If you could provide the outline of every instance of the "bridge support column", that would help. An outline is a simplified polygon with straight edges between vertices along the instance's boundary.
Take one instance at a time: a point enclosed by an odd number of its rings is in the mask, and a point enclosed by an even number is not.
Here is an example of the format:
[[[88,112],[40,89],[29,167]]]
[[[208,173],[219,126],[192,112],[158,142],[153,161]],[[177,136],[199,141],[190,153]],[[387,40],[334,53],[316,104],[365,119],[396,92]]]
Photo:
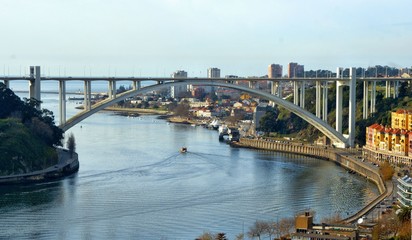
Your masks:
[[[279,98],[283,98],[283,88],[281,82],[279,82],[278,85],[277,93]]]
[[[9,80],[3,80],[6,87],[9,88],[10,88],[10,85]]]
[[[60,80],[59,83],[59,109],[60,125],[62,125],[66,123],[66,85],[64,80]]]
[[[298,87],[299,83],[296,81],[294,81],[293,84],[293,88],[294,92],[293,90],[294,103],[295,105],[299,105],[299,85]]]
[[[140,90],[141,86],[141,82],[139,81],[133,81],[133,90]]]
[[[391,95],[391,83],[390,81],[386,81],[385,96],[387,98],[389,98]]]
[[[271,94],[279,97],[279,81],[272,81],[271,84]]]
[[[113,97],[113,93],[112,95],[113,91],[112,81],[109,80],[108,83],[108,98],[112,99]]]
[[[399,81],[394,81],[394,91],[393,98],[397,98],[399,94]]]
[[[370,109],[370,113],[375,113],[376,111],[375,107],[376,103],[376,81],[374,81],[372,82],[371,93],[371,98]]]
[[[327,122],[328,110],[328,82],[326,81],[322,84],[324,85],[323,88],[323,121],[326,122]]]
[[[255,87],[256,83],[253,81],[248,81],[249,85],[249,88],[254,89],[255,89],[256,85]]]
[[[321,101],[321,81],[317,80],[316,83],[316,98],[315,102],[316,106],[316,116],[319,118],[321,118],[321,104],[322,106]]]
[[[301,82],[300,93],[300,107],[304,109],[305,107],[305,82],[303,81]]]
[[[343,97],[343,92],[344,82],[340,81],[337,81],[336,84],[336,131],[340,133],[342,133],[342,117],[343,111],[342,113]]]
[[[32,98],[37,99],[35,100],[41,101],[41,77],[40,66],[30,66],[30,77],[31,79],[29,83],[29,97]],[[40,109],[40,103],[39,106],[36,108]]]
[[[368,110],[369,102],[369,82],[365,80],[364,82],[363,91],[363,119],[367,119],[369,114],[369,108]]]
[[[349,142],[348,142],[350,147],[354,147],[355,143],[355,138],[356,108],[356,68],[352,67],[350,69],[350,73],[349,88],[350,88],[349,97]]]
[[[116,82],[113,80],[109,80],[109,90],[108,97],[112,99],[115,98],[116,98]]]
[[[84,82],[84,110],[91,110],[91,82],[86,80]]]
[[[117,98],[116,97],[117,92],[116,81],[112,81],[112,92],[113,90],[112,94],[113,98]]]

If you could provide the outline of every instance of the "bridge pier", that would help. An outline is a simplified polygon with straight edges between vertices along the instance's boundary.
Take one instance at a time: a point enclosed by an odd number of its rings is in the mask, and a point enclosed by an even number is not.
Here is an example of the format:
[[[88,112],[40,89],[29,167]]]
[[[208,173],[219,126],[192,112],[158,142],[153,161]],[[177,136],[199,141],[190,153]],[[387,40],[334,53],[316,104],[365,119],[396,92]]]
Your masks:
[[[280,98],[282,97],[282,93],[281,84],[279,81],[271,81],[271,94],[276,96]],[[270,101],[270,104],[273,106],[276,104],[272,101]]]
[[[7,88],[10,88],[10,85],[9,80],[3,80],[4,83]]]
[[[91,110],[91,81],[84,80],[84,110],[88,110],[87,111]]]
[[[141,86],[141,82],[139,81],[133,81],[133,87],[132,85],[133,90],[140,90]]]
[[[369,102],[369,82],[365,80],[364,82],[363,91],[363,119],[367,119],[369,114],[369,108],[368,110]]]
[[[31,80],[29,82],[29,97],[32,98],[37,99],[35,100],[41,101],[41,77],[40,66],[30,66],[30,76]],[[40,105],[36,108],[40,109]]]
[[[67,123],[66,122],[66,83],[64,80],[60,80],[59,83],[59,107],[60,125]]]
[[[376,81],[372,81],[371,97],[370,108],[370,113],[375,113],[376,111],[376,106],[375,108],[376,102]]]
[[[278,81],[272,81],[271,94],[276,96],[282,98],[282,90],[281,83]]]
[[[315,102],[316,106],[316,117],[321,118],[321,105],[322,107],[321,100],[321,94],[322,96],[321,91],[321,83],[322,85],[321,81],[317,80],[316,83],[316,98]]]
[[[348,142],[350,147],[354,147],[355,146],[354,141],[355,143],[355,133],[356,113],[356,68],[352,67],[350,69],[349,92],[349,137]]]
[[[296,81],[294,81],[293,84],[293,93],[294,97],[293,95],[294,102],[292,102],[296,105],[299,105],[299,83]]]
[[[385,96],[385,98],[390,98],[391,94],[391,83],[390,81],[386,81]]]
[[[109,89],[108,96],[111,100],[112,99],[116,98],[116,81],[110,80],[109,79],[108,85]]]
[[[323,88],[323,121],[327,123],[328,111],[328,82],[326,81],[322,84],[324,85]]]
[[[254,81],[250,81],[248,82],[249,84],[249,88],[254,89],[255,89],[256,86],[256,82]]]
[[[337,81],[336,84],[336,124],[335,128],[337,132],[342,133],[342,113],[343,95],[343,87],[345,86],[345,82],[341,81]],[[337,70],[337,78],[342,78],[343,68],[338,67]]]
[[[399,92],[399,81],[395,81],[394,84],[394,91],[393,98],[398,98]]]
[[[348,143],[349,147],[354,147],[355,137],[356,100],[356,68],[350,67],[350,75],[348,84],[349,88],[349,126],[348,133],[349,131]],[[337,81],[336,84],[336,131],[342,134],[342,117],[343,111],[342,113],[343,93],[343,88],[345,85],[345,81]],[[341,72],[342,68],[337,68],[337,78],[341,78]]]
[[[305,107],[305,82],[303,81],[301,82],[300,91],[300,107],[304,109]]]

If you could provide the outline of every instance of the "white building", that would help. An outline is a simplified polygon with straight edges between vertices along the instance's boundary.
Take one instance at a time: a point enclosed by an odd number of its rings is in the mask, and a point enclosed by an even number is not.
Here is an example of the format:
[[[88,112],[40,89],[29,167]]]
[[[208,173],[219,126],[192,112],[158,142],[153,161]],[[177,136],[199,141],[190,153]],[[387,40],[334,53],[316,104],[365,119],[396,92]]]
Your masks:
[[[180,96],[178,95],[182,93],[188,91],[188,86],[186,85],[183,85],[179,86],[172,86],[171,89],[171,96],[172,98],[176,98]],[[173,78],[187,78],[187,72],[182,70],[180,70],[175,72],[170,76]]]
[[[210,78],[220,78],[220,74],[221,70],[218,68],[208,68],[207,73],[207,77]],[[204,89],[206,93],[210,93],[215,91],[214,87],[212,86],[204,86]]]
[[[408,207],[412,207],[412,178],[411,178],[407,175],[403,177],[398,179],[398,185],[397,183],[398,193],[397,191],[398,197],[398,201],[404,206]]]

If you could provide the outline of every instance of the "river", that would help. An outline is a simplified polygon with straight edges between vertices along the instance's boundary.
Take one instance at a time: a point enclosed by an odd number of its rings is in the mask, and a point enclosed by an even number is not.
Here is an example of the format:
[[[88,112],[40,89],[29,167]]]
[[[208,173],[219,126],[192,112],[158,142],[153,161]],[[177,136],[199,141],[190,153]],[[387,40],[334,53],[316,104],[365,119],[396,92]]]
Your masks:
[[[93,115],[68,131],[75,134],[81,169],[74,176],[54,182],[23,186],[0,186],[0,238],[25,239],[194,239],[206,231],[226,233],[228,239],[234,239],[237,234],[248,231],[255,220],[278,220],[284,217],[292,217],[298,211],[310,209],[316,212],[316,221],[339,213],[344,217],[355,212],[378,195],[378,189],[364,178],[349,173],[331,162],[297,155],[247,149],[232,148],[218,140],[218,132],[200,127],[168,123],[153,116],[130,118],[115,115],[109,112],[103,112]],[[57,95],[43,93],[44,107],[57,111]],[[69,115],[75,113],[76,102],[68,102]],[[188,153],[182,154],[178,151],[181,146],[188,147]]]

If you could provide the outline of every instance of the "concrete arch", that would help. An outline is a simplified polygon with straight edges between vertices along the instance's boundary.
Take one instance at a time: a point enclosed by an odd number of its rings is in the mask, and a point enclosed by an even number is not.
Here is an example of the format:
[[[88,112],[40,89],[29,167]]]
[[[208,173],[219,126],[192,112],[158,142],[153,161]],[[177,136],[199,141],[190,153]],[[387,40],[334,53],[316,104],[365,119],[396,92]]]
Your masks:
[[[343,144],[347,146],[349,141],[344,136],[329,125],[311,113],[290,102],[268,93],[234,84],[213,80],[187,80],[189,81],[169,82],[162,84],[151,85],[137,90],[131,90],[118,95],[115,99],[108,99],[93,105],[91,111],[83,111],[67,120],[66,123],[60,126],[65,131],[66,131],[78,123],[97,112],[116,103],[139,94],[157,90],[173,86],[188,85],[188,84],[199,85],[217,86],[235,89],[256,95],[263,98],[274,102],[284,108],[292,112],[315,127],[334,142]]]

